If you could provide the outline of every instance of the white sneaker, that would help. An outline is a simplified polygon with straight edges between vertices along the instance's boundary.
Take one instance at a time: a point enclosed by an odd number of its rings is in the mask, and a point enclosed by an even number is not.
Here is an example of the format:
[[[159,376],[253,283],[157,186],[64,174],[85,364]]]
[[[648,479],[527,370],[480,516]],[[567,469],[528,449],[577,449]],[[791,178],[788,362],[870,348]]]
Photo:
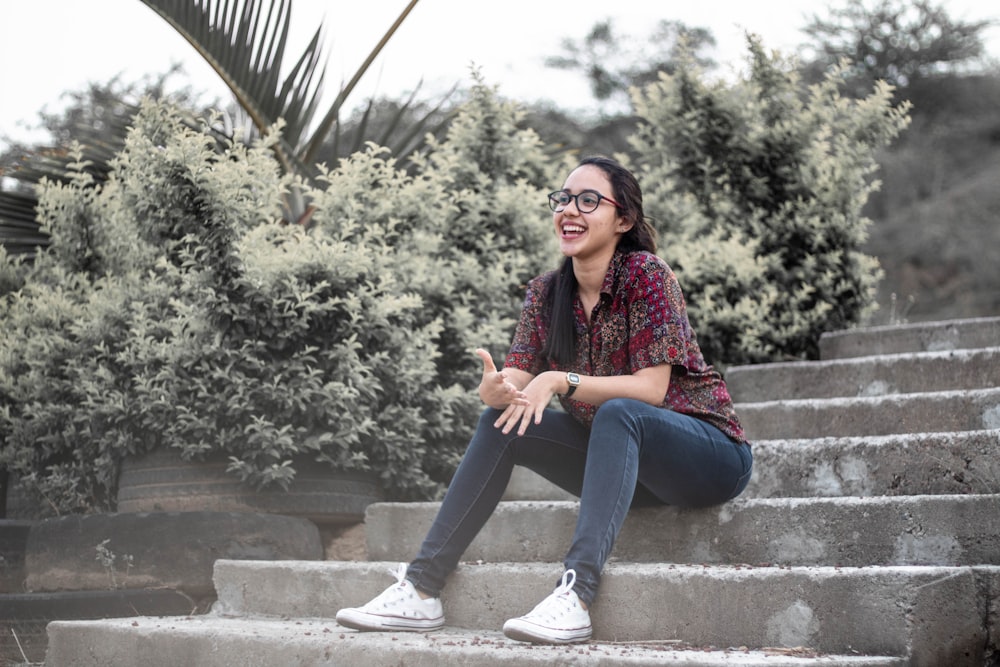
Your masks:
[[[592,634],[589,612],[582,605],[578,596],[572,589],[576,578],[575,571],[571,569],[565,572],[560,585],[530,612],[524,616],[506,621],[503,627],[504,634],[511,639],[535,643],[562,644],[581,642],[589,640]]]
[[[340,625],[359,630],[386,631],[430,631],[440,629],[444,624],[443,609],[439,598],[422,599],[415,588],[405,577],[407,566],[402,562],[394,573],[398,581],[362,607],[341,609],[336,615],[336,620]]]

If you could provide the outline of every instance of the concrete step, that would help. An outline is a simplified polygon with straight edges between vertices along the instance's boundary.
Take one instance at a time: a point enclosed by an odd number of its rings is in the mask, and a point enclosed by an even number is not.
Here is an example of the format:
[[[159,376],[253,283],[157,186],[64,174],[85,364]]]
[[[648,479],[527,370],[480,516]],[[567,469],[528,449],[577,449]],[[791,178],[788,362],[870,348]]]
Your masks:
[[[575,496],[555,485],[536,473],[521,466],[515,466],[502,500],[576,500]]]
[[[600,596],[591,611],[595,641],[636,642],[678,640],[697,647],[807,647],[823,653],[909,656],[914,665],[981,665],[1000,637],[996,614],[989,615],[990,601],[1000,587],[1000,566],[957,567],[921,566],[847,568],[835,567],[772,567],[611,563],[605,569]],[[340,607],[361,605],[393,582],[389,574],[396,563],[218,561],[215,576],[219,599],[215,613],[243,617],[331,618]],[[557,584],[563,566],[556,564],[461,564],[442,595],[448,625],[471,630],[498,630],[506,619],[524,613]],[[59,641],[58,630],[49,629],[52,642]]]
[[[1000,495],[952,495],[946,496],[738,499],[721,506],[696,510],[664,507],[638,509],[630,512],[612,552],[612,559],[621,562],[860,566],[873,565],[1000,565]],[[502,502],[462,558],[478,562],[561,562],[571,542],[578,513],[578,502]],[[370,506],[365,517],[368,554],[371,560],[411,561],[438,510],[438,503],[382,503]]]
[[[173,615],[194,613],[198,606],[197,602],[182,592],[165,588],[129,588],[88,591],[66,591],[50,593],[18,593],[0,594],[0,665],[7,667],[12,665],[41,664],[45,658],[47,643],[46,626],[53,620],[105,619],[141,615]]]
[[[987,430],[1000,428],[1000,388],[864,397],[790,400],[738,403],[735,407],[750,440],[821,438],[829,436],[856,436],[912,433]]]
[[[742,497],[813,497],[948,494],[1000,494],[1000,429],[975,431],[757,441],[753,445],[754,473]],[[572,500],[576,498],[528,469],[516,465],[503,500]]]
[[[1000,344],[1000,317],[987,317],[849,329],[842,331],[823,333],[819,342],[820,358],[827,359],[927,351],[938,351],[987,347],[994,347]]]
[[[726,372],[726,383],[735,402],[756,402],[786,399],[795,399],[870,396],[1000,387],[1000,346],[984,349],[912,353],[820,361],[789,362],[729,367]]]
[[[742,497],[815,497],[942,494],[1000,494],[1000,429],[974,431],[792,440],[764,440],[753,443],[754,473]]]
[[[216,615],[165,619],[143,617],[120,622],[56,623],[49,628],[52,636],[46,667],[175,667],[182,664],[203,667],[334,667],[343,665],[349,667],[479,667],[553,665],[658,667],[903,667],[910,663],[902,657],[846,655],[842,656],[820,655],[807,649],[774,647],[756,651],[743,648],[702,649],[671,641],[629,642],[598,642],[564,647],[531,646],[505,638],[500,632],[449,628],[433,633],[360,633],[343,629],[332,621],[313,619],[289,620],[225,618]]]

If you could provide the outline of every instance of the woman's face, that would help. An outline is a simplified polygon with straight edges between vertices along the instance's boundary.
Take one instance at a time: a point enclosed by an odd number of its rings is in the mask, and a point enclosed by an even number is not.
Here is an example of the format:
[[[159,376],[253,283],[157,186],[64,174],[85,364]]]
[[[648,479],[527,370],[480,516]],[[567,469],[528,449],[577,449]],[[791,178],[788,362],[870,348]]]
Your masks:
[[[565,181],[562,191],[571,195],[580,195],[584,193],[596,193],[603,196],[595,210],[582,214],[579,209],[579,199],[573,198],[560,210],[554,211],[553,220],[561,251],[564,256],[582,260],[605,256],[610,260],[621,235],[628,231],[625,221],[619,214],[619,209],[612,203],[614,198],[611,183],[605,172],[595,165],[584,165],[574,170]]]

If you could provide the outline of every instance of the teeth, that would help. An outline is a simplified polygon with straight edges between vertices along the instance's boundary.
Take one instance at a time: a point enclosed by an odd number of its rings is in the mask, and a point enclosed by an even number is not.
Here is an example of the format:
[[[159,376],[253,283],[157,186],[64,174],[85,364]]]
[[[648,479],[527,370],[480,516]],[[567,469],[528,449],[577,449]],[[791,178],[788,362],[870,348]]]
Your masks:
[[[581,233],[585,231],[583,227],[572,225],[567,225],[563,227],[563,233]]]

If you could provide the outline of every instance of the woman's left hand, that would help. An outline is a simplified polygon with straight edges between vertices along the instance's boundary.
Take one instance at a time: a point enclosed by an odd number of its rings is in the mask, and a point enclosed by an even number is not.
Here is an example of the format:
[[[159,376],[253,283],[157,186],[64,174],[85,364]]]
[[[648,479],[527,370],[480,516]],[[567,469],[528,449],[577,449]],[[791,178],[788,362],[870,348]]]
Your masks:
[[[508,405],[499,418],[494,422],[494,426],[501,429],[504,434],[510,433],[516,426],[518,435],[524,435],[528,426],[532,421],[536,424],[541,422],[544,412],[559,389],[564,373],[549,371],[536,376],[522,389],[522,396],[524,400],[520,403]]]

